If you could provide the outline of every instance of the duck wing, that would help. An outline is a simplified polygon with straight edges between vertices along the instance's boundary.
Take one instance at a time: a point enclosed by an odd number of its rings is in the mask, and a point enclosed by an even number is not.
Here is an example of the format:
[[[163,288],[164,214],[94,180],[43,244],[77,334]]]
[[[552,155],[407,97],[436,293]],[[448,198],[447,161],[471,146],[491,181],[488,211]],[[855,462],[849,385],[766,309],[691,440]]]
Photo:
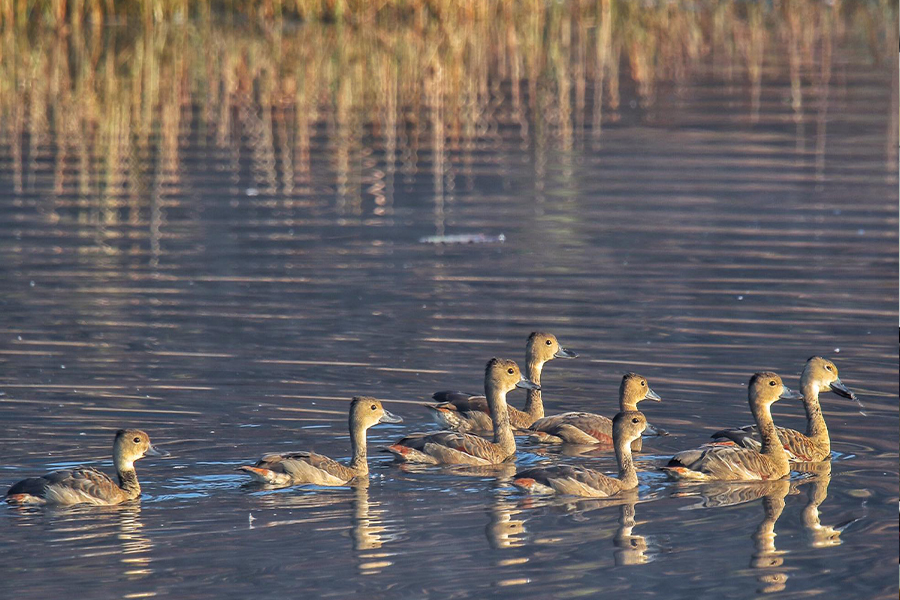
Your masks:
[[[412,462],[428,462],[444,464],[492,464],[502,462],[508,459],[496,444],[479,436],[459,432],[444,431],[440,432],[413,434],[402,439],[387,449],[400,458]],[[434,459],[429,461],[420,460],[419,454],[425,455]]]
[[[737,446],[711,445],[677,453],[664,468],[669,475],[677,479],[714,480],[726,480],[730,481],[778,479],[786,475],[773,460],[757,451]]]
[[[479,394],[475,394],[457,391],[441,391],[433,394],[432,398],[439,406],[443,406],[448,409],[460,411],[471,411],[475,410],[488,413],[490,412],[485,395]]]
[[[262,457],[254,466],[258,469],[264,469],[275,473],[289,476],[293,483],[315,483],[323,485],[338,485],[348,482],[356,476],[355,472],[331,458],[317,453],[302,451],[278,454],[269,454]]]
[[[776,427],[776,431],[781,442],[791,461],[814,462],[828,458],[830,454],[826,449],[821,447],[813,440],[801,432],[788,428]],[[758,451],[761,450],[761,443],[756,425],[748,425],[743,427],[725,429],[715,432],[711,437],[718,443],[724,443],[731,442],[738,446]]]
[[[547,487],[556,493],[588,497],[603,498],[617,494],[622,489],[620,481],[597,471],[583,467],[564,465],[557,465],[549,467],[541,467],[524,470],[515,475],[513,484],[524,489],[536,491]]]
[[[73,469],[56,471],[40,477],[25,479],[12,486],[7,493],[7,498],[16,501],[33,502],[38,499],[47,503],[68,505],[84,503],[95,504],[116,504],[129,499],[116,481],[104,473],[90,467],[81,467]],[[24,499],[31,496],[31,500]]]
[[[530,430],[555,436],[567,443],[581,444],[612,443],[612,421],[606,417],[597,414],[584,412],[567,412],[538,419],[529,428]]]

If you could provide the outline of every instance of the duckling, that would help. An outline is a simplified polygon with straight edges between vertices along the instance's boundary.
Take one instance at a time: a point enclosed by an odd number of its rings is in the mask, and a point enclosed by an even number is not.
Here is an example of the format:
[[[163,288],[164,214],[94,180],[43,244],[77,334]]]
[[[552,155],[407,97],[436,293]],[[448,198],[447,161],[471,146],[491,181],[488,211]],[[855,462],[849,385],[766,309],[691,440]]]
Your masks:
[[[787,455],[778,438],[771,414],[771,405],[781,399],[800,399],[800,395],[786,387],[778,375],[771,372],[760,372],[753,375],[748,385],[748,401],[762,439],[761,450],[755,450],[736,446],[711,444],[695,449],[683,451],[675,455],[663,469],[670,478],[703,481],[713,480],[724,481],[781,479],[791,473]]]
[[[829,459],[831,455],[830,439],[819,402],[819,393],[831,391],[842,397],[857,400],[855,394],[843,384],[838,375],[837,366],[831,361],[820,356],[813,356],[808,359],[801,376],[800,382],[807,419],[807,429],[805,434],[792,429],[777,427],[776,431],[790,461],[803,462],[817,462]],[[761,446],[757,426],[749,425],[739,428],[721,430],[713,434],[712,438],[720,443],[730,441],[742,447],[758,450]]]
[[[487,401],[484,395],[453,391],[442,391],[434,393],[433,398],[438,403],[425,405],[432,411],[432,417],[441,428],[457,431],[483,433],[492,431],[493,426]],[[526,349],[526,367],[529,380],[539,385],[542,369],[545,363],[556,358],[576,358],[577,354],[562,347],[552,333],[532,332],[527,340]],[[507,405],[511,425],[515,428],[526,428],[545,415],[540,389],[530,389],[527,393],[527,400],[523,411]]]
[[[492,415],[498,415],[493,421],[493,442],[472,434],[446,431],[411,434],[385,449],[402,462],[426,464],[461,464],[482,465],[502,463],[513,458],[516,451],[516,445],[507,409],[506,400],[507,393],[517,387],[528,389],[540,389],[539,385],[525,378],[514,361],[496,358],[492,358],[486,365],[484,381],[486,396]]]
[[[632,459],[631,444],[635,439],[639,439],[647,424],[645,416],[637,411],[624,411],[617,414],[612,421],[613,438],[620,477],[617,479],[585,467],[564,465],[527,469],[516,474],[512,482],[516,486],[530,492],[541,493],[555,493],[598,498],[606,498],[637,487],[638,483],[637,473]]]
[[[41,477],[27,478],[13,485],[6,494],[6,501],[11,504],[26,505],[73,505],[77,504],[114,505],[138,498],[142,494],[133,463],[145,456],[165,456],[169,453],[157,449],[151,444],[148,434],[138,429],[121,429],[116,432],[113,447],[113,456],[118,482],[102,472],[90,467],[82,467],[52,472]]]
[[[401,423],[402,419],[386,410],[379,401],[374,398],[365,396],[357,396],[352,399],[349,412],[349,428],[351,436],[352,459],[347,467],[328,457],[312,452],[296,452],[264,455],[254,466],[241,466],[236,469],[250,475],[253,481],[279,487],[303,484],[313,484],[325,486],[342,486],[357,478],[367,478],[368,473],[366,433],[369,428],[380,423]]]
[[[612,421],[608,418],[598,414],[583,412],[567,412],[542,418],[534,422],[529,429],[533,432],[532,439],[538,443],[613,444],[613,432]],[[637,411],[637,403],[646,399],[661,401],[661,397],[651,389],[647,380],[638,374],[629,372],[624,375],[619,390],[619,398],[620,412],[629,411]],[[640,436],[632,442],[631,450],[638,451],[642,449],[642,441]],[[647,434],[660,435],[665,433],[647,424]]]

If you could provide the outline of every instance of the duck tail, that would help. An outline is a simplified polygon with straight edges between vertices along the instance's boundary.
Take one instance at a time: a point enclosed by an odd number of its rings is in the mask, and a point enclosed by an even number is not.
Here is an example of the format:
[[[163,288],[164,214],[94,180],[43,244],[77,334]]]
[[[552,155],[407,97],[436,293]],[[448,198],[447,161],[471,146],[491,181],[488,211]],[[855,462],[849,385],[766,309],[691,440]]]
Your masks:
[[[253,481],[262,483],[271,484],[276,483],[275,473],[268,469],[250,466],[242,466],[236,468],[236,471],[243,472],[249,475]]]

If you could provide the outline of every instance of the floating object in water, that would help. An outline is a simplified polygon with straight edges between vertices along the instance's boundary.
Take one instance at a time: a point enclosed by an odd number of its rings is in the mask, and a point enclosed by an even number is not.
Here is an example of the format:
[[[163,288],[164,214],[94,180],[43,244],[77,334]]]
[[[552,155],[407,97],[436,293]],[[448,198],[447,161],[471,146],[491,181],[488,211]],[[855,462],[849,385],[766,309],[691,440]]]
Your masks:
[[[494,235],[480,234],[465,234],[443,235],[428,236],[420,238],[419,242],[425,244],[466,244],[489,243],[504,243],[506,238],[504,234]]]

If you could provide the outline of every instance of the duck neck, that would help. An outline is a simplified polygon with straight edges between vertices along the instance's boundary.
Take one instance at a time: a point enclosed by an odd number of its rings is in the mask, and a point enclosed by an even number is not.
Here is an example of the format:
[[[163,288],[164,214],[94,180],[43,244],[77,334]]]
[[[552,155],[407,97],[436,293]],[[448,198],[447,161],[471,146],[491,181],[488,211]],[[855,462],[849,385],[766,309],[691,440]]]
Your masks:
[[[751,402],[750,407],[756,422],[762,442],[761,453],[770,457],[781,463],[787,464],[788,460],[782,444],[779,439],[777,433],[771,414],[771,405],[763,403]]]
[[[621,393],[619,398],[620,412],[629,412],[638,410],[637,406],[638,402],[634,395],[625,393]]]
[[[542,402],[541,390],[528,389],[527,392],[527,398],[524,410],[532,418],[536,420],[544,416],[544,410]],[[544,363],[536,360],[528,360],[527,364],[528,378],[535,383],[540,385],[542,368]]]
[[[367,450],[366,428],[351,422],[350,427],[352,457],[349,468],[359,474],[368,474]]]
[[[807,437],[813,438],[818,442],[828,444],[830,451],[830,441],[828,432],[819,401],[819,388],[815,383],[809,382],[805,382],[801,388],[807,419]]]
[[[119,482],[119,486],[125,493],[129,499],[134,499],[140,496],[141,490],[132,461],[128,461],[117,457],[116,462],[116,469]]]
[[[494,385],[489,383],[486,386],[486,395],[490,410],[493,423],[494,439],[494,443],[499,445],[504,452],[510,455],[514,454],[516,449],[514,436],[510,424],[509,415],[506,400],[506,392],[496,389]]]
[[[617,439],[615,446],[615,451],[617,462],[619,469],[619,480],[621,481],[623,489],[630,489],[638,486],[638,480],[635,466],[634,465],[631,450],[631,440],[625,439]]]

